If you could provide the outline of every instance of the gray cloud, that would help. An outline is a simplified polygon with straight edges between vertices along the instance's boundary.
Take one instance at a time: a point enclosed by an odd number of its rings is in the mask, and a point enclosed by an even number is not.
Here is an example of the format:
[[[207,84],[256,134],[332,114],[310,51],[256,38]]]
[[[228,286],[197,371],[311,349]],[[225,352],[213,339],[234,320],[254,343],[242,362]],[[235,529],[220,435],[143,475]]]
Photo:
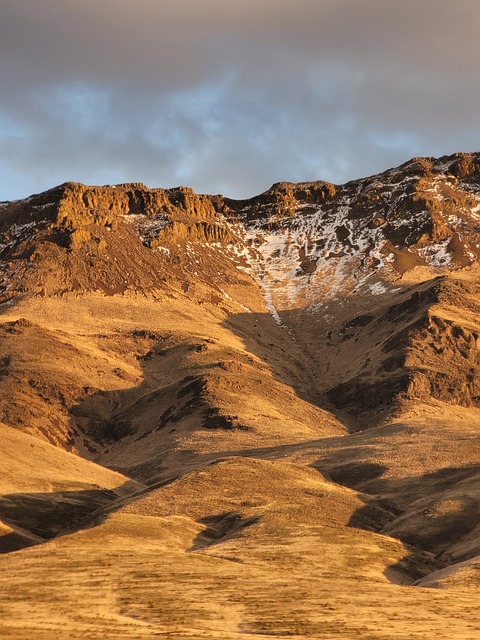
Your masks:
[[[433,155],[480,148],[480,88],[479,77],[480,43],[476,32],[480,16],[480,4],[475,0],[347,0],[245,0],[241,3],[218,0],[68,0],[2,0],[0,18],[0,199],[20,197],[68,179],[93,183],[141,180],[152,186],[172,186],[183,183],[205,192],[223,192],[232,196],[251,196],[279,180],[327,179],[338,182],[379,171],[416,155]]]

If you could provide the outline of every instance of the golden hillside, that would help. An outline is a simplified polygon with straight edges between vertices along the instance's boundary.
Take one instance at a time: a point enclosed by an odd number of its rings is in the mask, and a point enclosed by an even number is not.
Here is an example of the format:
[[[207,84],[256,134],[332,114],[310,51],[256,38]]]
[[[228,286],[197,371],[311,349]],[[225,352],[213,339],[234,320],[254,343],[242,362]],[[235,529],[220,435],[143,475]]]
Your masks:
[[[438,159],[417,159],[377,176],[338,186],[326,183],[278,184],[257,198],[239,202],[218,196],[198,196],[188,189],[148,189],[140,184],[94,187],[70,183],[21,201],[0,204],[0,426],[2,439],[0,485],[0,637],[22,640],[151,638],[240,640],[244,638],[437,639],[475,640],[480,634],[477,608],[480,580],[480,324],[479,319],[480,170],[477,155],[459,155]]]

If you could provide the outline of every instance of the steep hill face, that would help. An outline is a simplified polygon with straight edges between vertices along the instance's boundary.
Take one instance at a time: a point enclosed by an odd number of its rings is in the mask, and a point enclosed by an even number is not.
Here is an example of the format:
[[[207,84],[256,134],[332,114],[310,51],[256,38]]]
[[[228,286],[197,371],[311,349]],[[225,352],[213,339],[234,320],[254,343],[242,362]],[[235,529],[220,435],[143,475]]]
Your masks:
[[[274,306],[282,308],[301,308],[338,297],[343,298],[349,295],[380,294],[391,283],[416,266],[455,269],[475,263],[479,256],[478,236],[480,219],[480,155],[459,155],[435,159],[419,158],[379,175],[338,186],[325,183],[278,184],[261,196],[244,202],[225,201],[247,228],[247,236],[258,252],[258,259],[262,262],[266,284],[271,290]]]
[[[480,557],[480,385],[480,267],[480,154],[459,154],[438,159],[420,158],[378,175],[337,186],[323,182],[277,184],[263,194],[245,201],[196,194],[188,188],[150,189],[141,184],[91,187],[71,182],[21,201],[0,203],[0,416],[3,447],[0,505],[1,634],[17,638],[148,638],[162,634],[182,638],[298,637],[385,638],[474,638],[480,630],[472,602],[478,593]]]
[[[200,244],[205,251],[211,246],[228,248],[251,264],[258,277],[262,279],[276,309],[300,308],[340,297],[369,293],[381,294],[388,284],[419,265],[446,271],[475,264],[480,254],[478,235],[480,228],[480,154],[458,154],[438,159],[418,158],[378,175],[338,186],[322,182],[293,184],[280,182],[263,194],[246,201],[236,201],[220,196],[201,196],[184,187],[173,189],[149,189],[141,184],[93,187],[69,183],[22,201],[1,204],[2,260],[15,262],[16,270],[7,272],[8,282],[3,283],[4,297],[13,288],[16,274],[21,274],[28,288],[41,296],[44,279],[49,293],[90,289],[113,293],[142,287],[150,291],[176,262],[187,268],[190,252],[180,252],[166,261],[170,247]],[[63,282],[63,290],[48,289],[48,274],[41,267],[48,258],[60,261],[63,270],[55,275]],[[212,254],[197,271],[201,281],[212,268]],[[35,269],[27,268],[26,259],[35,264]],[[144,247],[155,250],[142,252],[136,240]],[[109,259],[119,265],[106,264]]]

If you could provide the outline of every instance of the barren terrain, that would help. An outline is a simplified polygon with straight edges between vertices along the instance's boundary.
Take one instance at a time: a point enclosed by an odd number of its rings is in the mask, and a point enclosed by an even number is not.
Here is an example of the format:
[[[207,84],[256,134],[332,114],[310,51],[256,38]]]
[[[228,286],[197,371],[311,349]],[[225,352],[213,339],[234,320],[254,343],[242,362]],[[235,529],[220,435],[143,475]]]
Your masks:
[[[0,385],[1,455],[0,492],[0,637],[24,640],[150,638],[194,639],[275,638],[451,639],[474,640],[480,636],[478,601],[480,586],[480,290],[477,246],[480,242],[480,162],[475,154],[416,160],[381,175],[339,186],[324,183],[280,184],[249,202],[197,195],[187,189],[150,191],[141,185],[89,187],[72,183],[15,203],[0,203]]]

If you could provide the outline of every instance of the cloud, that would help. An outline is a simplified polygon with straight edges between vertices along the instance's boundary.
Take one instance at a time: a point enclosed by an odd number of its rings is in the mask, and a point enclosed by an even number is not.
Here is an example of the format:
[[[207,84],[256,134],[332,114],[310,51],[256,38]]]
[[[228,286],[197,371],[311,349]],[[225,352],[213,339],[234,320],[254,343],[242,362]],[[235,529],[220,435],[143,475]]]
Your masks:
[[[69,0],[68,4],[50,0],[3,0],[0,30],[0,199],[19,197],[69,179],[93,183],[138,180],[153,186],[171,186],[183,183],[205,192],[222,192],[235,197],[253,195],[279,180],[326,179],[339,182],[385,169],[414,155],[433,155],[480,148],[478,63],[480,44],[476,31],[480,16],[480,5],[474,0],[406,0],[245,0],[241,3],[218,0],[101,0]]]

